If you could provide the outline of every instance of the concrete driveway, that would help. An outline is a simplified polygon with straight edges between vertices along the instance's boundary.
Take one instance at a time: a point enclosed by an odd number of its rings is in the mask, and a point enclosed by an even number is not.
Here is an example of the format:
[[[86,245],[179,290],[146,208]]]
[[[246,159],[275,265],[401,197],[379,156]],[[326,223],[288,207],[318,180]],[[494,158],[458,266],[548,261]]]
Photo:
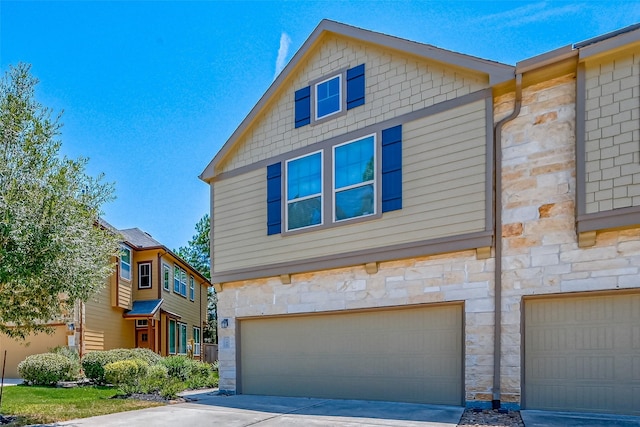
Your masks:
[[[383,426],[406,427],[456,427],[463,412],[462,407],[384,402],[306,398],[295,398],[245,395],[227,396],[219,396],[212,393],[190,395],[191,402],[56,423],[55,426],[101,427],[124,426],[130,427],[139,426],[153,427],[208,426],[240,427],[253,426],[261,427],[292,426],[378,427]]]

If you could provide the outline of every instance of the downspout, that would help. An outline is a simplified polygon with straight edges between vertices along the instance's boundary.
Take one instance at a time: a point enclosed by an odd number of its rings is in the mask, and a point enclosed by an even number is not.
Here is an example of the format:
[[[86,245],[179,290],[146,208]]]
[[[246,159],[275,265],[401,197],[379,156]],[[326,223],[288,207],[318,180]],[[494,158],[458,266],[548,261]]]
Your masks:
[[[495,186],[494,193],[495,197],[494,210],[495,250],[495,272],[494,319],[494,372],[493,381],[492,404],[492,409],[499,409],[501,405],[501,391],[500,387],[501,381],[501,335],[502,329],[501,320],[502,306],[501,308],[502,294],[502,175],[502,145],[501,141],[502,133],[502,127],[508,122],[516,118],[520,113],[522,98],[522,73],[516,73],[515,78],[516,87],[514,108],[511,114],[496,123],[494,129],[494,162],[495,166],[494,185]]]

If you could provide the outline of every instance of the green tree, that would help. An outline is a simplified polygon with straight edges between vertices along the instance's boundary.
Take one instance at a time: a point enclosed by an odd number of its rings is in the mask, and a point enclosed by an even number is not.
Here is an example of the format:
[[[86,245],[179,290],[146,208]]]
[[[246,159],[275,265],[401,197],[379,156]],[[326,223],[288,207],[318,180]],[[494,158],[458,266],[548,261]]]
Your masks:
[[[113,185],[102,183],[103,176],[92,178],[85,173],[86,158],[75,160],[60,156],[60,114],[53,118],[51,110],[44,107],[35,99],[35,87],[38,82],[30,73],[30,65],[20,64],[14,67],[10,66],[0,82],[0,332],[13,337],[23,338],[31,332],[48,331],[47,323],[70,313],[76,301],[88,299],[99,287],[104,286],[113,269],[112,259],[119,251],[118,236],[99,225],[100,206],[113,198]]]
[[[178,255],[190,264],[204,276],[210,280],[211,279],[210,258],[210,219],[209,214],[205,214],[195,225],[196,233],[187,244],[187,246],[181,247],[175,251]],[[203,332],[203,336],[211,342],[217,342],[217,296],[214,289],[211,286],[208,291],[208,326]]]

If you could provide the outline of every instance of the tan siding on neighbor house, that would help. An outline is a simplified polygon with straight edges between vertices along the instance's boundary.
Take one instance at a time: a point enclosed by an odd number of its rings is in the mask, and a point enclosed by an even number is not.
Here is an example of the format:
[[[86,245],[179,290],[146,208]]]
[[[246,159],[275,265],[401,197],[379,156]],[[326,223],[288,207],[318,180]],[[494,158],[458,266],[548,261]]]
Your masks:
[[[7,350],[6,357],[5,373],[5,378],[19,378],[17,367],[20,362],[30,355],[44,353],[53,348],[67,345],[67,330],[66,325],[57,325],[53,327],[53,334],[42,333],[28,336],[24,341],[12,339],[3,334],[0,334],[0,363],[3,363],[4,354],[4,350]]]
[[[391,50],[361,41],[328,34],[321,39],[311,56],[307,58],[282,90],[278,92],[264,113],[240,140],[218,168],[217,173],[226,172],[336,136],[445,101],[460,97],[488,87],[488,77],[444,66],[438,63]],[[331,76],[340,70],[357,66],[365,63],[366,104],[348,111],[343,115],[313,126],[294,127],[294,92],[309,85],[311,81]]]
[[[213,236],[217,249],[214,253],[214,271],[219,272],[336,254],[336,248],[342,253],[476,232],[485,230],[486,137],[486,118],[485,101],[481,100],[410,122],[403,125],[403,209],[366,221],[288,235],[266,236],[266,172],[264,168],[215,182]],[[331,197],[329,190],[324,197]]]
[[[109,290],[106,286],[97,293],[97,294],[84,304],[84,315],[85,319],[84,326],[84,351],[104,350],[116,348],[131,348],[135,346],[134,323],[130,320],[125,320],[122,316],[124,310],[120,308],[113,308],[109,302]]]

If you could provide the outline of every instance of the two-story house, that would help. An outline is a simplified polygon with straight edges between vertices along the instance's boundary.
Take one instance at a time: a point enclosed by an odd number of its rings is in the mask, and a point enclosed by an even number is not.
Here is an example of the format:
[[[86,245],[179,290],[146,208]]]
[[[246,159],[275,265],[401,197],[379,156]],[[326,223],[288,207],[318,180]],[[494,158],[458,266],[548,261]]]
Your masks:
[[[0,336],[0,349],[7,349],[7,377],[17,377],[17,364],[28,355],[41,353],[58,346],[67,346],[77,349],[81,355],[91,351],[119,348],[148,348],[164,356],[180,354],[192,354],[194,358],[202,358],[203,329],[207,320],[207,293],[210,282],[190,265],[169,249],[138,228],[113,231],[123,236],[120,258],[114,260],[116,267],[106,286],[86,302],[76,303],[74,311],[67,320],[52,324],[54,334],[48,335],[42,334],[30,336],[25,343]],[[102,226],[113,228],[103,221]]]
[[[235,393],[401,401],[486,407],[518,407],[640,414],[640,78],[640,29],[636,26],[519,62],[510,66],[326,20],[321,22],[200,176],[211,188],[212,280],[218,293],[220,389]]]

